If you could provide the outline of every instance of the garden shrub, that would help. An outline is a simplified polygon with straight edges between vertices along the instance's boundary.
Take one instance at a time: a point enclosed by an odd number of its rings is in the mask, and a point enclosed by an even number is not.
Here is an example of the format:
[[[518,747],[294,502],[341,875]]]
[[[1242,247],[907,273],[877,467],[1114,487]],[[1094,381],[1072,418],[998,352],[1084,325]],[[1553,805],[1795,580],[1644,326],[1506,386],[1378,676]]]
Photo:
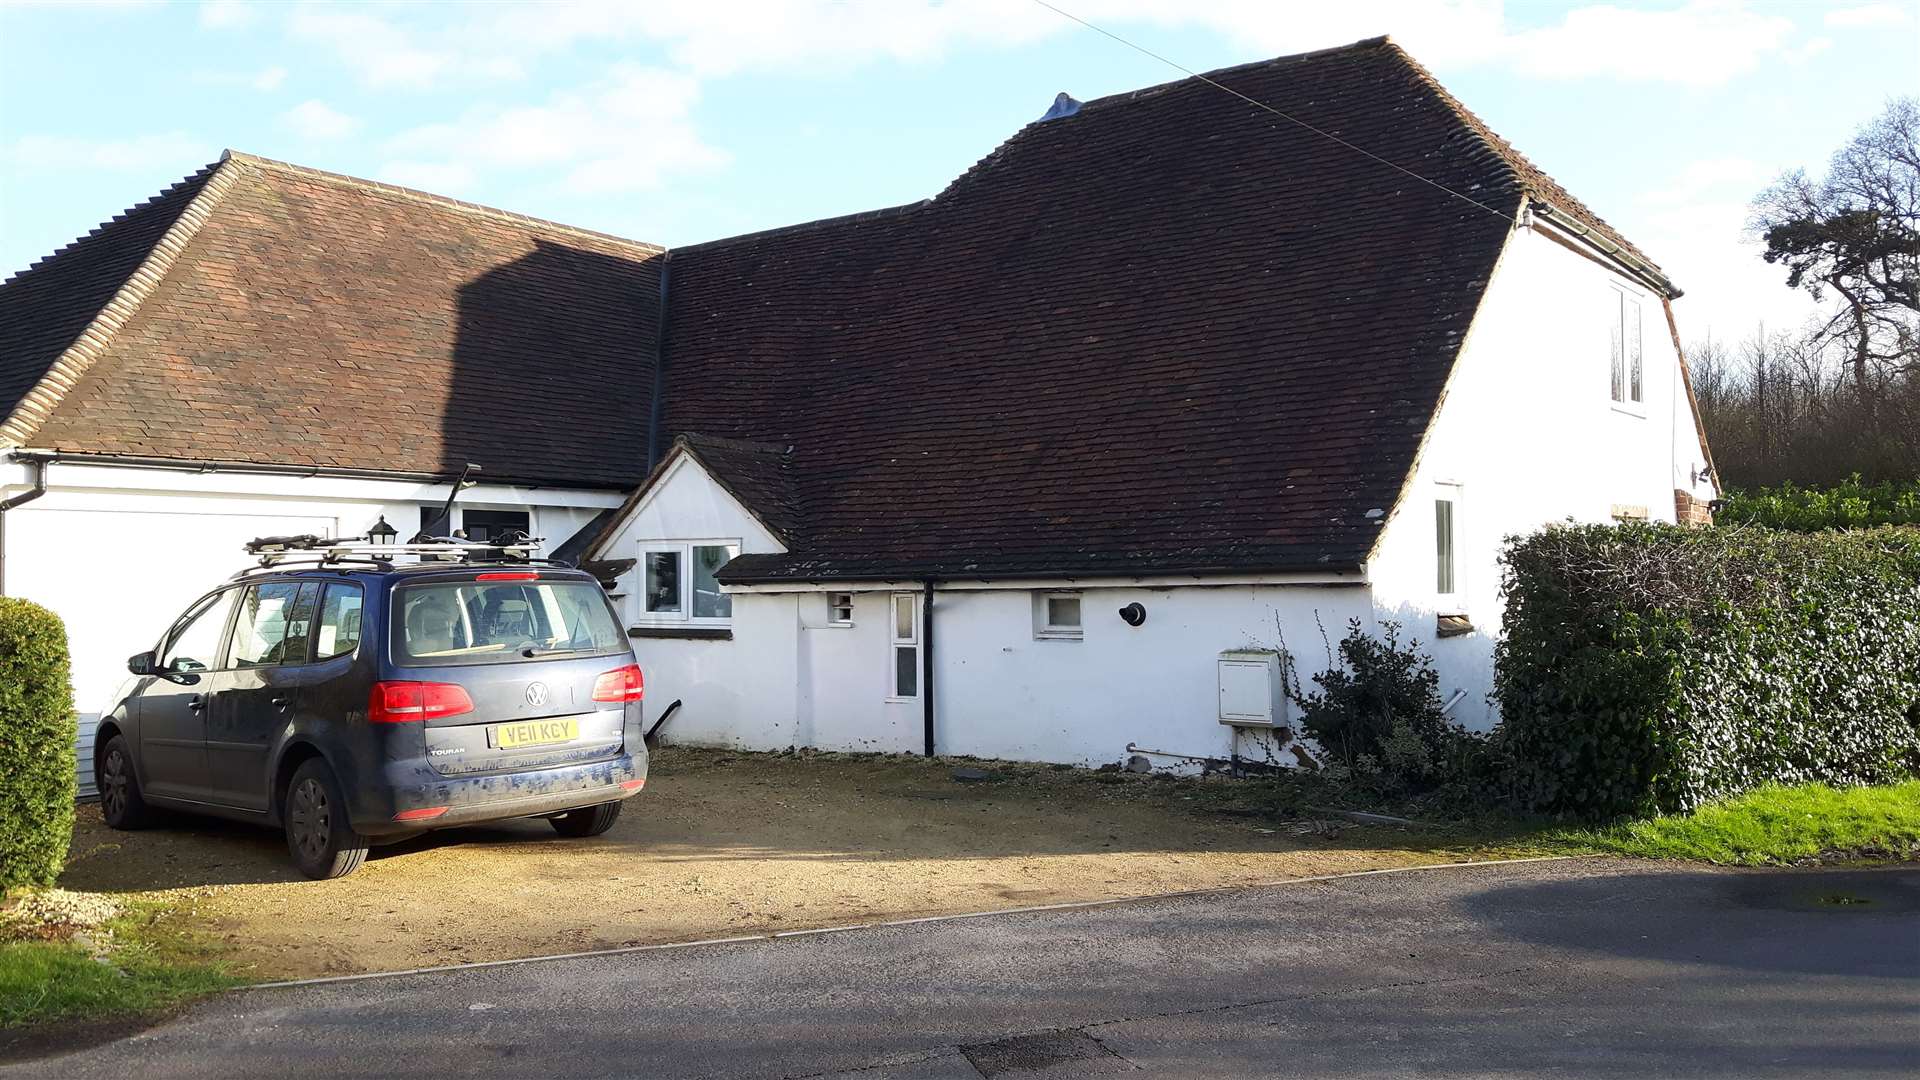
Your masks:
[[[1504,638],[1497,647],[1495,694],[1503,716],[1500,732],[1516,796],[1531,808],[1592,818],[1691,810],[1704,802],[1771,782],[1855,784],[1892,782],[1920,767],[1920,528],[1800,534],[1755,528],[1684,529],[1665,525],[1562,525],[1511,542],[1503,556]]]
[[[75,756],[76,727],[69,673],[68,645],[62,620],[41,606],[21,599],[0,597],[0,894],[23,885],[50,885],[60,872],[70,843],[76,791]]]
[[[1827,488],[1802,488],[1790,482],[1774,487],[1728,492],[1715,518],[1722,524],[1747,524],[1804,532],[1900,525],[1920,525],[1920,480],[1903,483],[1864,484],[1857,473],[1847,481]]]
[[[1314,676],[1317,692],[1293,695],[1301,711],[1301,727],[1329,756],[1357,774],[1375,774],[1395,785],[1422,790],[1460,779],[1477,764],[1483,740],[1445,717],[1431,660],[1415,643],[1401,641],[1399,624],[1385,620],[1380,638],[1369,635],[1355,619],[1338,646],[1339,663]]]

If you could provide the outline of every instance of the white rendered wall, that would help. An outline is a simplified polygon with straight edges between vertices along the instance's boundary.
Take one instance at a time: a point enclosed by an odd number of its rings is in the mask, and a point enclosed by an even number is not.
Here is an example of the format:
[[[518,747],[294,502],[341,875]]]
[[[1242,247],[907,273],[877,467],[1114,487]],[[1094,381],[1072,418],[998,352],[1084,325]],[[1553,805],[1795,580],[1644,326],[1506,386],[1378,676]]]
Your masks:
[[[361,533],[383,514],[404,536],[419,526],[420,506],[444,504],[447,484],[158,471],[55,464],[48,469],[49,493],[5,513],[0,529],[0,566],[6,595],[31,599],[60,614],[68,627],[77,708],[83,719],[93,719],[125,676],[125,658],[150,648],[184,607],[249,563],[241,545],[256,536],[307,532],[336,535]],[[558,545],[605,507],[619,503],[618,493],[481,486],[465,491],[456,505],[455,527],[462,507],[528,510],[533,533]],[[0,478],[0,498],[29,489],[26,469],[8,465]]]
[[[1713,499],[1712,483],[1693,479],[1705,464],[1670,331],[1658,295],[1532,231],[1513,234],[1478,314],[1407,493],[1389,520],[1368,571],[1381,618],[1396,618],[1433,653],[1444,697],[1467,691],[1451,715],[1471,727],[1489,729],[1498,718],[1490,702],[1493,651],[1501,616],[1498,557],[1504,538],[1559,521],[1608,522],[1617,507],[1642,507],[1655,522],[1675,520],[1674,489]],[[1640,297],[1643,325],[1643,403],[1619,407],[1611,399],[1611,348],[1608,326],[1615,313],[1613,284],[1624,285]],[[1458,598],[1439,612],[1433,506],[1444,484],[1457,484],[1456,531]],[[1469,614],[1475,633],[1437,641],[1436,614]]]
[[[1304,680],[1327,665],[1320,625],[1336,640],[1347,619],[1373,617],[1367,591],[1359,586],[1187,585],[1166,588],[1110,587],[1073,589],[1082,599],[1083,639],[1035,640],[1031,589],[955,589],[936,592],[933,643],[937,752],[1088,765],[1123,760],[1129,741],[1151,749],[1213,758],[1270,756],[1264,735],[1241,736],[1218,722],[1217,658],[1227,649],[1288,647]],[[647,675],[650,718],[676,698],[684,703],[662,735],[671,741],[761,749],[803,746],[836,750],[918,752],[924,747],[922,702],[891,699],[891,591],[856,591],[852,626],[827,626],[825,592],[736,593],[731,642],[636,641]],[[1141,627],[1128,627],[1117,611],[1131,601],[1145,605],[1149,616]],[[1156,765],[1176,765],[1176,759],[1154,758]]]

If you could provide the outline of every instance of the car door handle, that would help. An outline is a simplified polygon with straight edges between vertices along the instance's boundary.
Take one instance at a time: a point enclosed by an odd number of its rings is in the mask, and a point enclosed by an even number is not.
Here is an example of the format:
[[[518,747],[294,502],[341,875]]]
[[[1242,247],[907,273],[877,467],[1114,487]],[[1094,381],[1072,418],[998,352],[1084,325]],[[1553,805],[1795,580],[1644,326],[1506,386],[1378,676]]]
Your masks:
[[[186,704],[189,710],[197,713],[203,710],[206,704],[205,696],[196,694],[189,698]]]
[[[284,695],[276,695],[270,699],[271,704],[278,708],[285,708],[289,706],[291,702],[291,698]]]

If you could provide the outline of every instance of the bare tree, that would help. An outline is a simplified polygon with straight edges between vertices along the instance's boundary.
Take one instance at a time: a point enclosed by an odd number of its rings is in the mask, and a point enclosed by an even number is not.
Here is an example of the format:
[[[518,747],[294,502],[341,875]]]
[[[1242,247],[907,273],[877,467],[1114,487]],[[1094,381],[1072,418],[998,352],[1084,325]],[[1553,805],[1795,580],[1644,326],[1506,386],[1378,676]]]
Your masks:
[[[1786,267],[1788,285],[1808,290],[1816,299],[1838,298],[1812,337],[1815,343],[1838,342],[1845,348],[1862,410],[1872,416],[1885,374],[1905,375],[1920,369],[1920,103],[1911,97],[1894,100],[1831,159],[1825,177],[1813,178],[1800,169],[1784,175],[1756,198],[1748,228],[1766,242],[1765,260]]]

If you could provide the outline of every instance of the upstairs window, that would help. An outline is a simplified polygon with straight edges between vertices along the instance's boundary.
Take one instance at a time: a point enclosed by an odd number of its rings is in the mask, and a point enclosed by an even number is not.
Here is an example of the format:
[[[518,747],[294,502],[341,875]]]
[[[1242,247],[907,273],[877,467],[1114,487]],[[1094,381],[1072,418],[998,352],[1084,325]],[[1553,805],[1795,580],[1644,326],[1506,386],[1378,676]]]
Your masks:
[[[1611,397],[1613,402],[1624,405],[1637,405],[1643,403],[1643,346],[1641,304],[1638,297],[1616,287],[1613,291],[1613,310],[1611,314]]]

